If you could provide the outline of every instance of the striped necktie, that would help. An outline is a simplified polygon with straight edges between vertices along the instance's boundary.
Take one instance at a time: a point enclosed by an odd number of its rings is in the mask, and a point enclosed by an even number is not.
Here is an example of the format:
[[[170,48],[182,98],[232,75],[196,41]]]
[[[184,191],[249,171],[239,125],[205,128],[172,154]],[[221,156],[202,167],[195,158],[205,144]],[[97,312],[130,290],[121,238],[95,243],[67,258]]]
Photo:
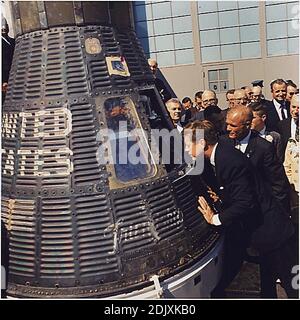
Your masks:
[[[280,108],[282,120],[286,119],[287,118],[284,111],[285,109],[285,105],[283,104],[281,104]]]

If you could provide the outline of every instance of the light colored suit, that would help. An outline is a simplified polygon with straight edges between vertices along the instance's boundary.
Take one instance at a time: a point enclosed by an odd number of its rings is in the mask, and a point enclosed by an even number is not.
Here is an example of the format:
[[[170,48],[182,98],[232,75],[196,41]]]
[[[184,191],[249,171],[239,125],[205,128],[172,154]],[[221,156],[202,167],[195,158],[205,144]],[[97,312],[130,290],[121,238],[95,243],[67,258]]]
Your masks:
[[[299,142],[291,138],[288,141],[285,153],[285,157],[284,166],[286,173],[287,176],[291,185],[293,185],[296,191],[299,192],[299,179],[298,175],[299,157]]]
[[[299,179],[298,175],[299,161],[299,142],[290,137],[287,144],[285,155],[284,167],[288,178],[291,185],[290,199],[291,207],[291,217],[294,222],[298,224],[299,216]]]

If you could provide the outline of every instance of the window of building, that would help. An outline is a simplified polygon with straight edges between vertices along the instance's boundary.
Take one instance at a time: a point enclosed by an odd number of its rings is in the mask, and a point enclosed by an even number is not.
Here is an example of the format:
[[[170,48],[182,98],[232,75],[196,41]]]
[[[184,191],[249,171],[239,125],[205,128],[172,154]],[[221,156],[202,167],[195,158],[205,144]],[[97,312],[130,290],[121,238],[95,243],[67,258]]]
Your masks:
[[[200,33],[201,59],[203,63],[219,61],[243,59],[244,58],[257,58],[261,56],[260,38],[259,29],[259,1],[198,1],[198,16]]]
[[[189,1],[138,1],[133,3],[135,26],[137,34],[147,56],[156,59],[160,67],[184,64],[194,64],[194,52],[192,30],[191,5]]]
[[[229,70],[226,68],[222,69],[220,69],[208,70],[208,83],[209,89],[215,91],[216,93],[227,92],[225,91],[229,90]]]
[[[298,44],[299,40],[299,20],[298,22],[299,6],[298,1],[288,0],[284,1],[268,1],[265,3],[266,21],[266,30],[267,48],[267,52],[268,56],[291,54],[296,54],[299,52],[299,48]]]

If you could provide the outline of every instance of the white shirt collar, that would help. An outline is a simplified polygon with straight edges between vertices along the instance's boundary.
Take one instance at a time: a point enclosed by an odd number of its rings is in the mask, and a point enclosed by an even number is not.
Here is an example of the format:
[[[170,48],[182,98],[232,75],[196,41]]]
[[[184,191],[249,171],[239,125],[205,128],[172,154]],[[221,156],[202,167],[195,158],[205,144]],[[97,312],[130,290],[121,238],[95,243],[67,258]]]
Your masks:
[[[11,45],[11,44],[6,38],[2,36],[2,40],[4,40],[7,44]]]
[[[259,133],[260,136],[265,136],[266,132],[265,134],[266,130],[266,126],[264,126],[264,127]]]
[[[180,134],[182,132],[184,128],[182,126],[179,121],[175,126],[176,126],[176,128],[179,132]]]
[[[276,99],[273,99],[273,103],[277,110],[278,109],[282,106],[281,105]]]
[[[241,146],[237,147],[241,152],[245,153],[247,146],[248,145],[251,134],[251,130],[249,130],[249,132],[247,136],[243,139],[239,141],[240,145]]]
[[[251,130],[249,130],[249,132],[247,136],[243,139],[239,141],[241,145],[242,144],[243,145],[244,144],[248,144],[251,134]]]
[[[210,158],[210,162],[212,166],[215,166],[215,156],[216,148],[218,144],[218,142],[214,145]]]
[[[283,121],[281,113],[281,109],[282,105],[275,99],[273,99],[273,103],[277,112],[278,115],[281,121],[282,119]],[[287,111],[285,107],[283,107],[284,112],[286,119],[287,117]]]
[[[291,118],[291,136],[294,140],[295,139],[296,131],[296,124],[293,118]]]

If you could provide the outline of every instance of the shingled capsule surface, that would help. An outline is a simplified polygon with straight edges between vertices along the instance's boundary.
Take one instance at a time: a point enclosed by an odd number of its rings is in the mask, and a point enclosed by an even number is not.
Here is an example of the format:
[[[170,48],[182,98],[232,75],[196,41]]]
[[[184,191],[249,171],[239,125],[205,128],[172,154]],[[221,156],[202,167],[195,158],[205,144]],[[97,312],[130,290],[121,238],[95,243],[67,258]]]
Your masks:
[[[166,165],[153,161],[153,153],[161,151],[150,148],[151,139],[148,133],[156,127],[170,129],[172,125],[158,93],[144,53],[136,36],[126,19],[118,19],[118,8],[109,6],[108,2],[13,2],[12,9],[16,34],[16,45],[9,83],[9,88],[3,108],[2,125],[2,219],[10,235],[9,252],[9,295],[20,297],[104,297],[126,293],[149,286],[151,277],[156,274],[164,280],[191,266],[205,256],[216,245],[219,234],[205,222],[197,209],[197,195],[206,193],[206,186],[199,183],[197,191],[193,187],[190,176],[179,178],[185,165]],[[134,164],[119,162],[118,152],[125,156],[131,145],[126,144],[129,135],[143,163]],[[127,130],[121,131],[120,122],[125,123]],[[117,156],[112,165],[107,159]],[[123,13],[129,6],[121,3]],[[106,129],[114,136],[105,136]]]

